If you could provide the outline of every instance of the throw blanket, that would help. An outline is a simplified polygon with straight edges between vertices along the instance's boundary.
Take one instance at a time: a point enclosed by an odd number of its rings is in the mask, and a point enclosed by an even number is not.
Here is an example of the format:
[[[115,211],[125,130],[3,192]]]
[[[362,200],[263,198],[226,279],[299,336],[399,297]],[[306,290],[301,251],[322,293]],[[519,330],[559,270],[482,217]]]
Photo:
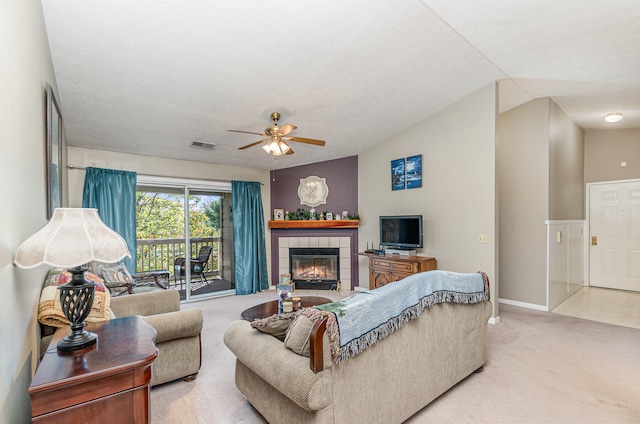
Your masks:
[[[424,309],[443,302],[464,303],[478,303],[489,299],[489,282],[485,273],[457,273],[445,271],[429,271],[412,275],[404,279],[370,291],[360,293],[340,301],[302,310],[300,313],[316,321],[324,316],[328,316],[327,327],[332,355],[336,363],[354,356],[401,327],[408,321],[419,317]]]
[[[42,324],[54,327],[64,327],[70,325],[70,323],[62,311],[60,300],[60,292],[57,287],[68,282],[71,277],[70,273],[59,268],[54,268],[48,274],[45,280],[41,294],[38,310],[38,319]],[[87,272],[84,277],[88,281],[96,283],[94,296],[94,300],[91,312],[84,322],[96,322],[110,320],[110,296],[101,279],[95,275]]]

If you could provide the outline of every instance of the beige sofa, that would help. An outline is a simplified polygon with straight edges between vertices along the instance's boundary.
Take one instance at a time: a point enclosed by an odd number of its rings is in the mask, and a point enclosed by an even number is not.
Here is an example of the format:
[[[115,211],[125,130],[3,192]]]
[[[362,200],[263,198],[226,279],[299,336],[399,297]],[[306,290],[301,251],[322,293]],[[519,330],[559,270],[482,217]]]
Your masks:
[[[336,365],[332,360],[327,333],[322,335],[322,346],[316,345],[323,355],[315,355],[314,340],[311,341],[311,358],[299,355],[288,349],[283,342],[272,336],[256,330],[246,321],[236,321],[230,324],[224,335],[224,342],[236,356],[236,385],[240,391],[269,423],[386,423],[401,423],[460,381],[474,372],[481,370],[487,358],[487,323],[492,309],[489,300],[473,304],[441,303],[423,311],[421,315],[359,354]],[[316,323],[312,332],[318,331],[325,321]],[[315,366],[318,372],[311,370]]]
[[[203,316],[201,310],[197,309],[180,310],[180,293],[175,290],[157,290],[148,292],[111,298],[111,310],[116,317],[121,317],[135,315],[143,315],[145,319],[157,332],[156,343],[158,350],[158,356],[152,366],[152,386],[181,378],[187,381],[194,380],[201,366],[201,332],[203,324]]]

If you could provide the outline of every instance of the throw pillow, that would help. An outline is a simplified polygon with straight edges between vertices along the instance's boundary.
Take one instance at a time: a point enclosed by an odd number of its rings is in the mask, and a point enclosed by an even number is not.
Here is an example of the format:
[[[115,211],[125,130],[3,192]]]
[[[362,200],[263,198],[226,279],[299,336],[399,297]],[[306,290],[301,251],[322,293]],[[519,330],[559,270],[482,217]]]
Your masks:
[[[284,314],[276,314],[269,317],[252,321],[251,326],[264,333],[272,335],[281,341],[284,341],[288,329],[297,314],[294,313],[288,313]]]
[[[125,284],[129,284],[133,283],[133,279],[126,267],[124,264],[120,264],[110,267],[106,267],[102,268],[101,274],[107,287],[119,287]]]
[[[54,268],[48,274],[45,280],[41,294],[38,309],[38,319],[42,324],[54,327],[63,327],[71,325],[62,311],[60,303],[60,292],[57,287],[68,282],[72,276],[68,271],[58,268]],[[110,305],[110,295],[100,278],[96,275],[86,271],[84,275],[86,280],[95,283],[94,300],[91,311],[85,322],[96,322],[109,320],[111,316]]]
[[[86,266],[88,267],[89,271],[90,272],[101,277],[102,279],[102,272],[104,268],[111,267],[118,265],[118,263],[107,263],[96,261],[91,261],[93,262],[89,262]]]
[[[284,341],[285,347],[300,355],[308,357],[310,356],[310,334],[313,327],[314,323],[310,318],[304,315],[298,315],[288,330]]]

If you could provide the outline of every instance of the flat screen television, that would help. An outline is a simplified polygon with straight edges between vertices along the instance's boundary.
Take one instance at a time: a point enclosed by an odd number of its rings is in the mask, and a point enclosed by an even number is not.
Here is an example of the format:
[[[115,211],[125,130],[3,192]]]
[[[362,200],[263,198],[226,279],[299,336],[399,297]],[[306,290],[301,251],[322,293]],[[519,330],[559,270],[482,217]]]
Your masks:
[[[423,232],[422,215],[403,215],[399,216],[380,216],[380,245],[397,249],[414,249],[423,247]]]

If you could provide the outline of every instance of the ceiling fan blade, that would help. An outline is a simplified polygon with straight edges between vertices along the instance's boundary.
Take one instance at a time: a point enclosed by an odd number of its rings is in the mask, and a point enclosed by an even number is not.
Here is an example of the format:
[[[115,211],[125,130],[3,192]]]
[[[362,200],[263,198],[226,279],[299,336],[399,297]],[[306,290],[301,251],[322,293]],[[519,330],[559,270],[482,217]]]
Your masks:
[[[310,144],[319,146],[323,146],[326,144],[324,140],[311,139],[307,138],[296,137],[290,136],[292,137],[285,137],[286,140]]]
[[[237,130],[229,130],[227,131],[233,132],[249,134],[257,135],[262,136],[267,136],[266,134],[260,133],[252,132]]]
[[[253,146],[263,142],[268,141],[263,139],[255,142],[238,148],[238,150],[242,150]]]
[[[290,155],[294,153],[293,149],[289,148],[289,150],[284,154],[286,155]]]
[[[295,130],[297,127],[291,124],[287,123],[280,127],[280,128],[278,131],[278,133],[282,136],[284,136]]]

